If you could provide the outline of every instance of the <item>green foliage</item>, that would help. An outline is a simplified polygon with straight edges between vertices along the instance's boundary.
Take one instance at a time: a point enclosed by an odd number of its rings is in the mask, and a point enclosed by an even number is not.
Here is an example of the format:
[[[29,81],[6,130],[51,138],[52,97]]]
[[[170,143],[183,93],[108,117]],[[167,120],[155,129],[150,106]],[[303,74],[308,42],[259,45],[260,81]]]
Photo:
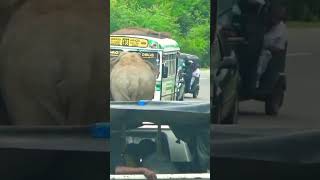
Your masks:
[[[111,0],[110,17],[110,31],[113,32],[119,29],[129,27],[140,27],[152,29],[156,31],[169,32],[172,36],[179,44],[181,48],[181,52],[194,54],[200,57],[202,66],[209,67],[210,25],[210,0],[133,0]]]
[[[289,20],[298,21],[303,21],[312,22],[319,21],[320,19],[320,1],[318,0],[290,0],[288,4],[288,9],[289,15],[288,13]]]

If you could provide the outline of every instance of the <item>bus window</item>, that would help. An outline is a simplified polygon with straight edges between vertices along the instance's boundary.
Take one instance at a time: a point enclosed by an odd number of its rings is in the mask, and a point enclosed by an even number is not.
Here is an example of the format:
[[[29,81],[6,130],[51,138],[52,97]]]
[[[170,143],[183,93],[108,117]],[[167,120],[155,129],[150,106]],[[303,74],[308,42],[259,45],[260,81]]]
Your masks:
[[[163,61],[168,68],[168,76],[175,76],[176,74],[176,54],[167,54],[163,56]]]

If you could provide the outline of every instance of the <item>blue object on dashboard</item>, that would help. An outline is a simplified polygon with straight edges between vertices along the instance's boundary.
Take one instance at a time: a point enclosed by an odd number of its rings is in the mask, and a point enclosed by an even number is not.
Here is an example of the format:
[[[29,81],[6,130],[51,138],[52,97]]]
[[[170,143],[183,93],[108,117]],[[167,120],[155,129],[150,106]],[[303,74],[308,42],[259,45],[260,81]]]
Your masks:
[[[90,132],[91,130],[91,135],[95,138],[105,138],[109,139],[110,137],[110,128],[109,123],[96,123],[91,127]]]
[[[139,102],[138,100],[138,105],[141,106],[142,106],[146,105],[146,101],[142,100],[140,100]]]

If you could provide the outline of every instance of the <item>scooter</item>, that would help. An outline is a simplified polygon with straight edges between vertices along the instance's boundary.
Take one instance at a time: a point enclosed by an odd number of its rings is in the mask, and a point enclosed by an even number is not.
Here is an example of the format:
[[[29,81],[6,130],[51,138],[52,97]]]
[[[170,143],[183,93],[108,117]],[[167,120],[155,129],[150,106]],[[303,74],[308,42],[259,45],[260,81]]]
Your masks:
[[[199,84],[200,80],[200,75],[199,77],[195,77],[195,79],[191,87],[191,89],[189,89],[191,81],[191,77],[186,77],[186,81],[189,83],[186,83],[185,89],[185,93],[189,93],[193,95],[193,98],[197,98],[199,94],[200,86]]]
[[[184,80],[185,73],[181,72],[179,72],[178,76],[177,87],[177,91],[176,100],[178,101],[182,101],[184,100],[185,88],[186,87],[185,84],[185,78]]]

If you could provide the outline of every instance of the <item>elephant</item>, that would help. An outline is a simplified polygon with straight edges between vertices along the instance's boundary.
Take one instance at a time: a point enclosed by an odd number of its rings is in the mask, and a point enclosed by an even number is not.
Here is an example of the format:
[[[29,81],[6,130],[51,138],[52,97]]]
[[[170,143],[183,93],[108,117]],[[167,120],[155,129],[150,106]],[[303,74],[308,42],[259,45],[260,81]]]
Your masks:
[[[116,59],[111,61],[110,64],[111,69],[110,76],[110,90],[112,97],[114,101],[129,101],[148,100],[152,100],[154,96],[157,74],[158,76],[158,71],[156,67],[151,63],[142,59],[142,58],[138,53],[128,52],[122,52]]]
[[[109,30],[107,16],[106,1],[100,0],[96,1],[84,0],[0,0],[0,125],[7,125],[27,126],[36,125],[85,125],[100,121],[108,121],[108,94],[106,94],[109,85],[108,70],[109,63],[105,61],[107,54],[105,49]],[[73,152],[67,153],[63,151],[24,150],[0,148],[1,152],[0,175],[1,179],[68,179],[72,178],[83,179],[101,179],[108,167],[104,160],[109,157],[107,153],[86,153],[84,160],[82,154]],[[87,170],[82,172],[76,171],[80,168]]]
[[[105,49],[106,41],[109,31],[107,18],[106,1],[102,0],[94,1],[86,0],[1,0],[0,9],[7,9],[6,15],[1,14],[0,65],[0,85],[1,93],[9,118],[8,124],[28,126],[33,125],[86,125],[100,121],[107,121],[108,97],[107,90],[109,85],[108,74],[108,65],[105,61],[106,56]]]

